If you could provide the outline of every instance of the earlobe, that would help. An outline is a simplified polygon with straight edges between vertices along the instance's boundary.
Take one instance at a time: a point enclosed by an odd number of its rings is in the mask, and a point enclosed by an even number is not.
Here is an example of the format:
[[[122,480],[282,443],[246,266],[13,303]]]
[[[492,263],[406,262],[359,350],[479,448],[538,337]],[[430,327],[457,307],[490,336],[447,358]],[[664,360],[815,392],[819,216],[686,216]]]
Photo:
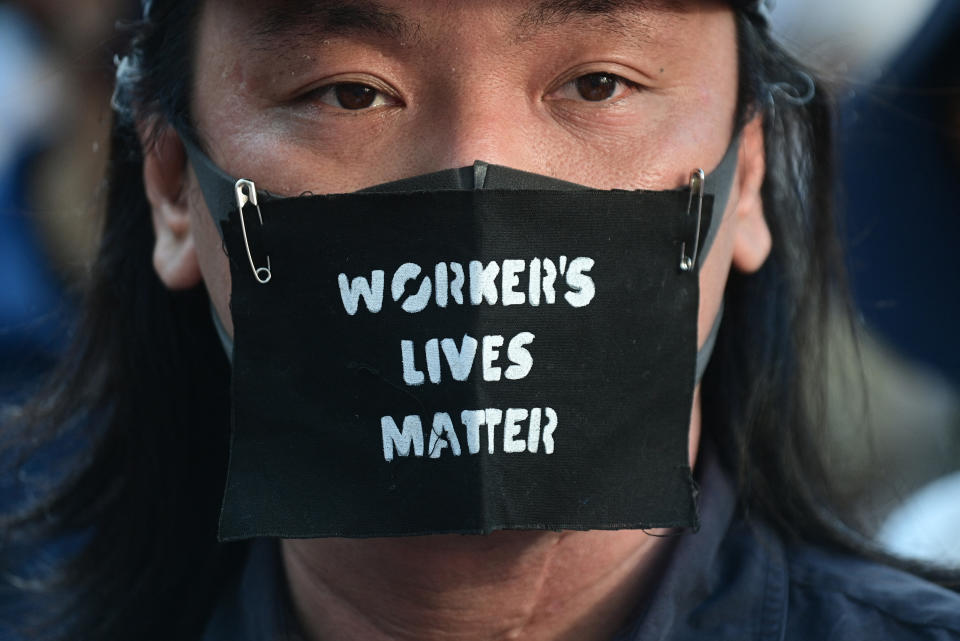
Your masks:
[[[738,175],[738,186],[739,196],[735,214],[736,226],[733,254],[733,265],[739,272],[752,273],[760,269],[770,254],[772,246],[772,237],[765,219],[762,197],[762,189],[766,168],[762,122],[761,116],[757,116],[744,128],[740,151]]]
[[[156,239],[153,254],[154,267],[162,282],[171,290],[188,289],[198,284],[202,278],[197,257],[191,220],[191,213],[186,190],[188,168],[185,151],[177,133],[170,126],[153,132],[154,125],[140,128],[142,145],[144,149],[143,178],[147,198],[151,208],[151,216]]]

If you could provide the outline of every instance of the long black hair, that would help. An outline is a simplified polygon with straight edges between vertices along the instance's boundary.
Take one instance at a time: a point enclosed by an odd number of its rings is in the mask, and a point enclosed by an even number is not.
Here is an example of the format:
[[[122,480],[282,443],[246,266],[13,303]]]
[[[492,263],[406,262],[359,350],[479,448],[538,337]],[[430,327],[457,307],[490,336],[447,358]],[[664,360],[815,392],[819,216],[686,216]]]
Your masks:
[[[131,27],[131,55],[121,67],[113,128],[103,235],[71,349],[43,392],[4,420],[0,457],[10,479],[53,444],[68,442],[70,450],[58,453],[57,475],[28,490],[16,509],[0,518],[0,595],[14,591],[33,600],[20,628],[24,639],[197,639],[219,593],[241,565],[247,545],[216,542],[216,518],[226,470],[229,423],[229,366],[212,327],[208,296],[201,286],[185,293],[168,291],[152,267],[153,230],[142,180],[143,149],[134,126],[135,118],[155,117],[188,132],[193,33],[199,2],[165,2],[146,20]],[[738,127],[758,115],[763,119],[768,163],[762,198],[775,243],[770,258],[756,275],[730,275],[723,328],[703,388],[705,431],[738,481],[741,500],[747,510],[771,523],[783,536],[869,554],[857,525],[837,502],[821,452],[826,339],[831,319],[850,317],[833,206],[832,107],[828,90],[772,39],[760,16],[738,11],[740,86]],[[26,567],[22,561],[71,536],[76,550],[47,567]]]

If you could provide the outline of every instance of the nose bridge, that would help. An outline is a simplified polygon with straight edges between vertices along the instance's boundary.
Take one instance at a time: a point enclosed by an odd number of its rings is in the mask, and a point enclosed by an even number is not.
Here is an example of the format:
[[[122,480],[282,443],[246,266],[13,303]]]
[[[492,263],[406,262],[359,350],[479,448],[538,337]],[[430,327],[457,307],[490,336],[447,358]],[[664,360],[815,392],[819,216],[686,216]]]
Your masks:
[[[530,111],[529,97],[525,95],[521,84],[502,78],[495,78],[489,71],[475,68],[466,72],[434,99],[435,103],[425,134],[430,137],[433,160],[445,168],[467,166],[477,160],[531,170],[536,168],[535,146],[530,139],[534,115]]]

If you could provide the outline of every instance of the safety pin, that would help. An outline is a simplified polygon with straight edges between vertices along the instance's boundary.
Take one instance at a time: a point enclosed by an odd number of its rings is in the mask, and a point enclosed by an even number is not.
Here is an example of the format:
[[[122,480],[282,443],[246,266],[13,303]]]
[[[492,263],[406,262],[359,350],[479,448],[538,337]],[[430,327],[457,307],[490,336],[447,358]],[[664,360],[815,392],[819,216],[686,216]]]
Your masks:
[[[687,213],[688,216],[693,213],[694,201],[696,197],[696,229],[693,246],[693,250],[690,256],[686,256],[686,241],[681,244],[681,254],[680,269],[684,272],[689,272],[694,270],[698,256],[702,217],[702,210],[704,191],[705,174],[702,169],[698,169],[692,172],[690,180],[690,194]]]
[[[243,236],[249,263],[257,281],[262,284],[268,283],[272,277],[270,258],[267,254],[267,266],[258,268],[254,264],[246,227],[243,209],[248,202],[255,206],[261,226],[263,226],[262,214],[257,199],[256,187],[254,182],[246,179],[238,179],[235,185],[236,198],[239,211]],[[244,188],[248,189],[246,194]]]

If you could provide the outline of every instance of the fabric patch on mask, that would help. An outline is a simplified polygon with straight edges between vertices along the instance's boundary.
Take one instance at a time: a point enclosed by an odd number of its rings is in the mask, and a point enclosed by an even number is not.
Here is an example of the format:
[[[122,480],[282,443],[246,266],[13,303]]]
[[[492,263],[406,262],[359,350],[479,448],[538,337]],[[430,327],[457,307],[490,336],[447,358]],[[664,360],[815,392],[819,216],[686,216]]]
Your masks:
[[[237,212],[221,225],[233,276],[231,311],[234,325],[233,424],[229,469],[220,525],[221,540],[255,537],[389,536],[443,533],[486,533],[501,529],[630,529],[697,525],[686,451],[697,356],[698,277],[678,269],[683,241],[692,237],[688,192],[475,190],[311,196],[262,202],[263,226],[249,213],[245,224],[258,260],[270,255],[272,277],[266,285],[253,278]],[[713,198],[704,198],[705,225],[709,220]]]

